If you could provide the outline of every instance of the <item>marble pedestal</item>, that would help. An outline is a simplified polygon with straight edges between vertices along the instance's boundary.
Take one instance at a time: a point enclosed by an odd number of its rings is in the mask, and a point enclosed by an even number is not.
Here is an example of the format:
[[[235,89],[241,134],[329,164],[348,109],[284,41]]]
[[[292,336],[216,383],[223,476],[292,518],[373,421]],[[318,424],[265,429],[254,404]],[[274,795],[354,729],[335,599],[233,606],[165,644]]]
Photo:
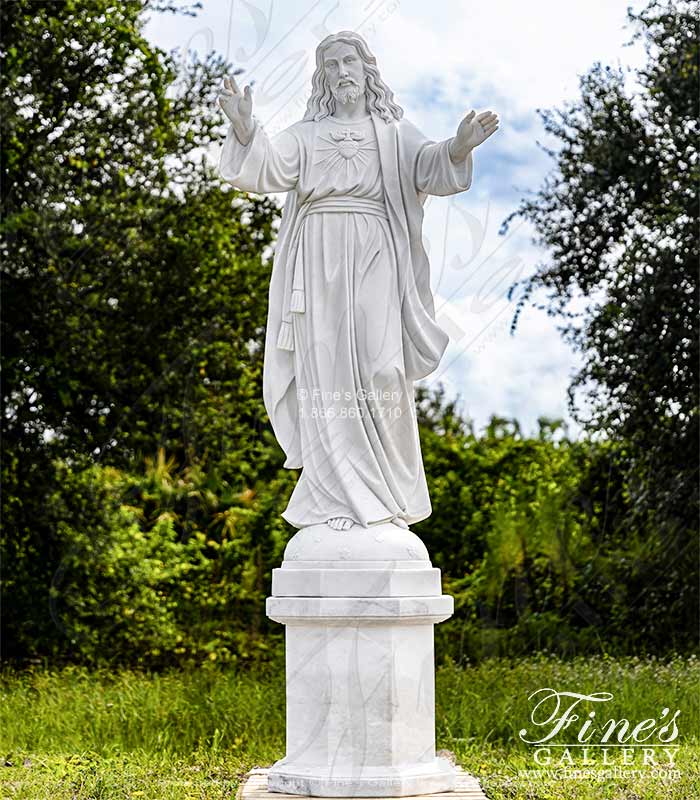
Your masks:
[[[365,528],[355,526],[348,531],[335,531],[323,524],[302,529],[288,542],[282,567],[273,571],[272,596],[267,599],[267,615],[286,626],[286,756],[268,771],[269,791],[325,797],[382,797],[437,793],[454,789],[456,773],[449,761],[435,756],[433,625],[452,616],[454,599],[441,593],[440,571],[432,567],[425,546],[414,533],[389,523]]]

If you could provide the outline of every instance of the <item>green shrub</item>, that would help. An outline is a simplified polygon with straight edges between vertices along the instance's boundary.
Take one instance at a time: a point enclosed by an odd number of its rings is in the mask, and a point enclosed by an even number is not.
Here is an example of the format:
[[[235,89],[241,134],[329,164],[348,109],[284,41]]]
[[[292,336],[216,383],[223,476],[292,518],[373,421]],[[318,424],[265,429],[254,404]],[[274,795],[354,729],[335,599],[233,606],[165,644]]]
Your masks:
[[[433,563],[442,569],[444,591],[455,597],[455,617],[436,628],[438,655],[456,661],[545,650],[569,656],[590,652],[663,651],[693,647],[693,570],[665,564],[674,557],[659,529],[632,530],[625,524],[628,501],[613,445],[569,441],[544,421],[539,438],[523,438],[514,424],[496,419],[482,437],[454,417],[443,403],[439,416],[421,415],[422,442],[434,513],[415,530],[426,541]],[[96,665],[114,663],[154,667],[265,661],[281,652],[283,629],[264,615],[272,569],[280,564],[286,542],[295,531],[280,518],[298,474],[280,469],[273,480],[260,480],[241,492],[201,465],[180,467],[161,450],[140,475],[97,464],[82,471],[57,461],[42,523],[45,536],[39,560],[29,532],[9,538],[12,568],[4,581],[6,655],[18,660],[53,659]],[[681,621],[669,631],[668,619]]]

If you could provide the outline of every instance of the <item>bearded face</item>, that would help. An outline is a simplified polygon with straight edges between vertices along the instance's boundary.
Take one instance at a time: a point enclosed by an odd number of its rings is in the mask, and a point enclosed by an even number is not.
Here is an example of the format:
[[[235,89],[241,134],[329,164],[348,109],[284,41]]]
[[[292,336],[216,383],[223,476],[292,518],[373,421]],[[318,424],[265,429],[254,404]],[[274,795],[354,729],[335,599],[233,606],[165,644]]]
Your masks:
[[[336,101],[344,105],[348,103],[356,103],[360,95],[361,91],[360,87],[353,83],[337,87],[331,90]]]
[[[356,103],[365,90],[365,74],[363,61],[354,45],[338,42],[328,47],[323,56],[323,61],[325,73],[332,94],[335,100],[341,104]]]

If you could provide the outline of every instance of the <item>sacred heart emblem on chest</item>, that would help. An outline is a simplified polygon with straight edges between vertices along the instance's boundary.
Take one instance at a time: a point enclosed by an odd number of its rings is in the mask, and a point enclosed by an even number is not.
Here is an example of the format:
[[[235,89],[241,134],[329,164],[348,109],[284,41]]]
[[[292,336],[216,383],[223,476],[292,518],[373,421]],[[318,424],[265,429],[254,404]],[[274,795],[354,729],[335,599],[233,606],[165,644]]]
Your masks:
[[[365,135],[356,131],[344,130],[339,132],[330,131],[330,136],[336,144],[338,151],[342,157],[348,160],[354,157],[360,151],[360,142],[364,141]]]
[[[373,131],[362,131],[343,128],[327,131],[320,134],[316,143],[313,163],[329,171],[340,170],[347,176],[354,174],[355,178],[370,164],[371,154],[376,152],[376,143],[374,142]]]

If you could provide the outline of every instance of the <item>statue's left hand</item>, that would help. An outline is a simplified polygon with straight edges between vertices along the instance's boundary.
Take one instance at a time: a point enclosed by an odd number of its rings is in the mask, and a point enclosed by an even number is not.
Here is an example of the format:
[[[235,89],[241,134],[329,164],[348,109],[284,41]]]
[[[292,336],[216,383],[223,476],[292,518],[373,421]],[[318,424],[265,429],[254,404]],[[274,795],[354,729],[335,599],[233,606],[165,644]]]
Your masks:
[[[478,114],[472,110],[460,123],[455,137],[450,141],[449,148],[450,157],[456,163],[463,161],[470,151],[487,139],[497,130],[499,121],[497,115],[490,111],[485,111]]]

